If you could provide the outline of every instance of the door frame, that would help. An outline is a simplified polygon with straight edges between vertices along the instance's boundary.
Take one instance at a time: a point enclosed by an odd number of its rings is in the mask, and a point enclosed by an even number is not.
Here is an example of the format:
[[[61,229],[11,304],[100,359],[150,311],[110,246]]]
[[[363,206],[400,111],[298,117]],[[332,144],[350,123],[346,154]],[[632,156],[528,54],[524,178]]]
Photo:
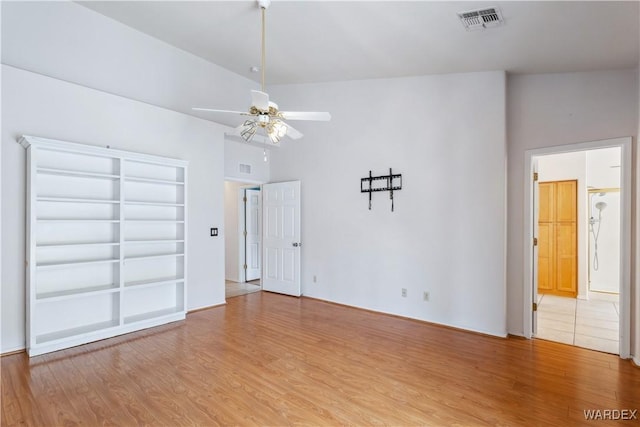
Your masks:
[[[262,279],[262,185],[255,185],[251,187],[242,187],[242,212],[238,211],[238,222],[242,218],[244,225],[244,230],[239,230],[240,234],[239,239],[239,246],[243,247],[240,252],[244,258],[244,264],[248,266],[247,234],[243,234],[247,229],[247,204],[249,200],[247,197],[247,191],[257,191],[259,200],[258,217],[260,231],[258,234],[258,245],[259,247],[258,254],[260,266],[259,268],[258,279],[250,279],[253,280],[258,280]],[[247,276],[248,269],[242,268],[244,272],[244,282],[248,282],[249,280]],[[260,283],[260,287],[262,287],[262,280]]]
[[[530,277],[533,285],[531,288],[531,308],[535,302],[535,310],[531,310],[528,315],[529,320],[531,321],[530,330],[533,337],[537,336],[537,330],[538,322],[537,317],[538,289],[539,270],[538,265],[534,260],[538,260],[539,252],[539,246],[534,244],[531,248],[531,261],[532,269]],[[531,164],[531,170],[530,177],[537,177],[531,181],[531,206],[530,210],[532,214],[532,219],[531,228],[532,236],[539,236],[539,226],[538,215],[534,213],[534,209],[538,209],[539,205],[539,181],[538,177],[539,167],[537,158],[532,157]]]
[[[621,147],[621,203],[620,280],[620,327],[619,354],[621,358],[626,359],[630,357],[631,313],[631,222],[632,200],[632,137],[617,138],[533,149],[525,151],[524,208],[523,246],[524,264],[523,292],[524,312],[523,320],[524,336],[530,340],[533,336],[533,297],[535,284],[533,278],[535,265],[533,240],[534,236],[534,227],[533,222],[537,219],[533,212],[534,187],[533,183],[534,163],[535,158],[544,155],[593,150],[602,148]],[[636,294],[640,291],[636,283]]]
[[[241,178],[233,176],[225,176],[222,182],[234,182],[242,186],[237,189],[244,192],[244,188],[254,188],[258,187],[262,190],[262,185],[267,181],[245,178]],[[240,252],[241,250],[240,246],[242,241],[238,239],[238,277],[238,283],[243,283],[247,282],[241,280],[245,277],[240,260],[241,258],[244,259],[244,252]],[[238,210],[238,221],[240,221],[240,214],[244,215],[244,207],[242,197],[237,193],[236,207]],[[227,231],[227,225],[225,222],[224,227],[224,235]],[[226,209],[226,201],[223,201],[223,209]],[[237,238],[240,239],[241,231],[239,229]],[[261,268],[260,278],[262,287],[262,270]],[[224,246],[224,252],[226,255],[226,243]],[[262,199],[260,199],[260,203],[262,204]],[[238,230],[240,227],[238,222],[238,224]],[[242,220],[244,224],[244,219],[242,219]]]
[[[262,209],[262,184],[247,184],[238,188],[237,198],[238,206],[238,261],[238,273],[239,283],[247,283],[246,271],[243,266],[246,262],[246,238],[244,235],[244,229],[246,229],[246,202],[244,201],[245,189],[257,189],[260,191],[259,204]],[[262,287],[262,260],[261,258],[260,278],[260,287]],[[262,223],[260,226],[260,241],[262,247]],[[262,221],[261,215],[258,221]]]

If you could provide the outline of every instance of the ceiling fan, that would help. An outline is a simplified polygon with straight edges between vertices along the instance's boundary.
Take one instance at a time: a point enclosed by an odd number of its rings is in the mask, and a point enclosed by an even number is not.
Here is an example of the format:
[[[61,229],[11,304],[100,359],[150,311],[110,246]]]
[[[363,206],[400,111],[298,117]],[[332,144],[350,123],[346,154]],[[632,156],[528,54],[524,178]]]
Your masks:
[[[328,112],[301,112],[279,111],[277,104],[269,100],[269,96],[265,91],[265,68],[266,64],[265,51],[265,13],[270,4],[271,0],[258,0],[258,4],[261,10],[262,24],[261,43],[261,91],[251,90],[252,102],[248,112],[221,110],[206,108],[193,108],[193,110],[241,115],[250,117],[242,124],[236,128],[234,134],[239,135],[248,143],[253,138],[258,130],[262,128],[272,143],[277,144],[285,135],[293,139],[300,139],[303,135],[284,120],[298,120],[329,121],[331,117]]]

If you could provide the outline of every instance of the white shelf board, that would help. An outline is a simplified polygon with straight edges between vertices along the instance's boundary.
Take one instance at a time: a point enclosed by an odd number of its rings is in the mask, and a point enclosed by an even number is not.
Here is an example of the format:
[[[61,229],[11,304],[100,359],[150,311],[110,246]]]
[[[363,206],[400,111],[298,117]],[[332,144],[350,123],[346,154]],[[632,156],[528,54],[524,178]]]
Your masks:
[[[44,223],[54,223],[59,222],[74,223],[72,222],[81,223],[119,223],[121,220],[107,219],[99,219],[67,218],[61,218],[57,219],[51,218],[38,218],[36,221]]]
[[[170,276],[172,277],[167,277],[135,281],[126,282],[124,285],[126,290],[133,289],[140,289],[148,287],[158,286],[163,285],[174,284],[184,282],[184,277],[174,276]]]
[[[142,201],[129,200],[125,200],[125,205],[133,205],[154,206],[179,207],[183,207],[185,205],[182,203],[160,202]]]
[[[35,265],[38,270],[57,268],[61,268],[77,266],[84,265],[96,264],[105,263],[114,263],[119,262],[119,259],[100,259],[96,260],[76,261],[69,261],[50,263],[46,263]]]
[[[37,244],[36,247],[39,248],[61,248],[78,247],[82,247],[87,246],[85,247],[108,246],[118,246],[121,244],[118,242],[71,242],[67,243],[55,243]]]
[[[127,240],[123,243],[128,244],[163,244],[180,243],[184,243],[184,240]]]
[[[125,257],[123,261],[140,260],[170,257],[182,257],[185,255],[182,253],[169,253],[167,254],[161,254],[147,255],[141,256]]]
[[[97,331],[101,331],[105,329],[119,326],[119,321],[115,319],[112,320],[96,323],[50,333],[42,334],[36,336],[36,344],[41,344],[66,339],[71,337],[93,332]]]
[[[173,315],[184,311],[178,307],[172,307],[170,308],[164,309],[151,312],[142,313],[137,315],[128,316],[124,318],[124,323],[127,324],[168,316]]]
[[[176,185],[180,186],[184,185],[184,182],[176,181],[161,179],[150,178],[131,176],[127,176],[124,181],[132,182],[153,183],[157,184]]]
[[[58,197],[50,196],[38,196],[35,200],[42,202],[51,202],[74,203],[102,204],[119,204],[120,200],[106,199],[77,198]]]
[[[69,170],[52,168],[45,168],[41,167],[37,169],[37,173],[42,174],[65,176],[77,177],[84,178],[89,178],[104,179],[115,180],[120,179],[119,175],[90,172]]]
[[[52,302],[77,297],[91,296],[101,294],[113,293],[119,291],[119,288],[117,284],[109,284],[105,285],[66,290],[36,294],[36,302]]]
[[[126,219],[126,222],[145,223],[177,223],[175,224],[183,223],[186,221],[182,220],[160,219]]]

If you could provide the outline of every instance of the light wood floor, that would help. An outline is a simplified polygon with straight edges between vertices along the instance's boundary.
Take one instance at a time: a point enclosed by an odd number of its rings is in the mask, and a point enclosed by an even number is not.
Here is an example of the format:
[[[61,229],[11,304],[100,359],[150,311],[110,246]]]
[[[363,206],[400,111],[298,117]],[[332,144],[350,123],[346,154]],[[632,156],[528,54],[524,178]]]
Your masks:
[[[602,421],[584,421],[584,409],[640,409],[640,369],[612,355],[540,340],[504,339],[489,337],[303,298],[299,299],[262,292],[229,299],[227,305],[190,314],[185,321],[28,359],[24,353],[1,358],[2,425],[172,425],[398,425],[463,426],[608,425]],[[621,425],[638,425],[636,420]]]

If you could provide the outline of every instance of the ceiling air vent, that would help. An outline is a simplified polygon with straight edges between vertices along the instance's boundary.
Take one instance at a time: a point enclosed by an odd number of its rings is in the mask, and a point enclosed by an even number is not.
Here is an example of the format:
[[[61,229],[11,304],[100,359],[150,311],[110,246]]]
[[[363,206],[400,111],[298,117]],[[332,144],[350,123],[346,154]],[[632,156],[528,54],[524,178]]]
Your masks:
[[[247,164],[244,164],[240,163],[239,166],[239,172],[245,174],[251,174],[251,165]]]
[[[463,12],[459,12],[458,15],[462,23],[467,30],[485,29],[502,25],[504,21],[499,8],[495,7],[490,8],[486,8]]]

